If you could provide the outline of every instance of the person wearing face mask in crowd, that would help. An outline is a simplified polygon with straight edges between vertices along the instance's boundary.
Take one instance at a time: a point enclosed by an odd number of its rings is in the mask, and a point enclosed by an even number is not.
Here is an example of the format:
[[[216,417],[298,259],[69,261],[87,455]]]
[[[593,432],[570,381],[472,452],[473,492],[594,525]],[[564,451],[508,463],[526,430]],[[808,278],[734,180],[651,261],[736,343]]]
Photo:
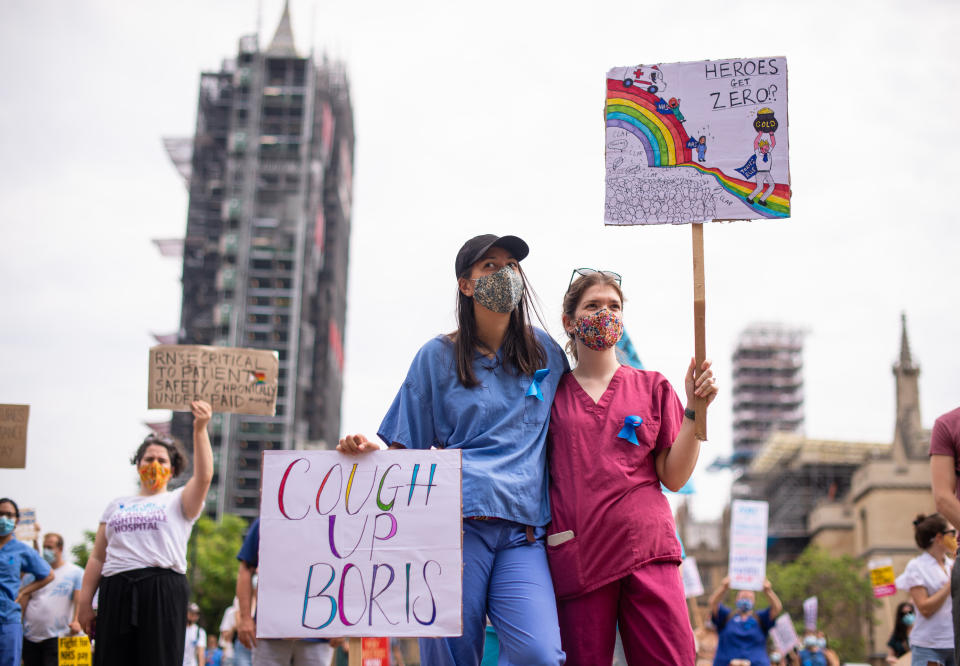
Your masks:
[[[755,597],[754,592],[747,590],[738,591],[734,611],[722,604],[722,599],[730,588],[730,580],[727,576],[709,598],[713,624],[718,628],[719,642],[713,666],[770,666],[766,650],[767,636],[782,608],[782,603],[773,590],[769,580],[764,581],[763,591],[769,602],[769,607],[759,611],[754,610]]]
[[[918,515],[914,523],[916,544],[925,552],[909,561],[904,571],[895,581],[898,589],[908,590],[917,612],[909,638],[912,666],[925,666],[932,664],[943,666],[955,666],[952,610],[950,600],[951,591],[950,584],[951,572],[957,548],[956,530],[952,528],[943,517],[936,513],[931,515]]]
[[[43,558],[52,566],[54,581],[31,595],[23,617],[24,632],[23,655],[23,666],[58,666],[58,638],[80,633],[81,629],[78,619],[78,599],[84,569],[63,559],[63,538],[60,534],[48,533],[43,538]]]
[[[815,632],[808,631],[803,638],[803,647],[799,653],[801,666],[828,666],[828,660],[823,650],[826,645],[825,639],[821,640]]]
[[[94,543],[84,574],[79,603],[79,622],[87,633],[95,636],[94,666],[183,666],[189,590],[185,574],[187,542],[194,523],[202,512],[213,474],[213,459],[207,426],[213,411],[206,401],[191,402],[193,417],[193,474],[184,486],[170,492],[167,487],[168,481],[184,470],[188,461],[172,438],[150,434],[138,448],[131,462],[136,466],[140,480],[140,494],[114,499],[103,512]],[[99,587],[99,604],[96,616],[92,607],[92,598]]]
[[[462,246],[455,259],[458,329],[436,337],[421,347],[377,434],[388,447],[458,449],[462,451],[463,569],[463,636],[419,640],[423,664],[469,666],[481,663],[487,615],[498,633],[501,664],[564,664],[557,621],[556,606],[543,540],[550,517],[546,470],[546,438],[551,404],[560,378],[569,367],[561,348],[547,333],[531,325],[529,290],[520,264],[530,249],[520,237],[487,235],[473,237]],[[351,435],[341,439],[337,449],[352,455],[381,448],[362,435]]]
[[[688,481],[697,461],[700,444],[695,435],[693,407],[695,396],[712,403],[718,390],[707,360],[695,379],[693,359],[685,371],[686,411],[664,375],[619,364],[615,347],[623,332],[620,275],[607,271],[575,269],[563,301],[562,324],[569,338],[568,349],[578,365],[562,377],[551,410],[548,444],[552,520],[547,538],[547,552],[556,593],[562,643],[569,666],[611,663],[618,627],[628,665],[671,666],[695,663],[694,638],[679,570],[681,551],[669,505],[660,484],[676,492]]]
[[[0,666],[20,666],[23,640],[22,614],[32,594],[51,583],[55,578],[50,566],[36,551],[15,538],[14,531],[20,518],[18,506],[11,498],[0,498]],[[34,581],[21,587],[21,577],[25,574],[33,575]]]
[[[896,664],[902,656],[906,654],[910,651],[909,640],[909,634],[915,622],[915,612],[912,603],[908,602],[902,602],[897,607],[895,615],[895,623],[891,636],[887,643],[888,651],[887,662],[891,664]]]

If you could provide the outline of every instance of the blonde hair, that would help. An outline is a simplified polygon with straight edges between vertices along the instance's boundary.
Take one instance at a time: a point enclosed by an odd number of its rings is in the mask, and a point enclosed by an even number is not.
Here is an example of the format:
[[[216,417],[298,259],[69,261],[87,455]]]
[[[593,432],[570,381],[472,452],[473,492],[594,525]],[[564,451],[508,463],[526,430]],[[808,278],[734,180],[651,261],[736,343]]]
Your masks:
[[[578,276],[569,286],[564,296],[562,304],[562,312],[570,321],[574,321],[574,315],[584,293],[592,286],[610,286],[614,288],[623,304],[624,298],[620,285],[616,278],[598,271],[593,273]],[[565,346],[566,351],[577,361],[578,357],[575,334],[567,332],[568,340]]]

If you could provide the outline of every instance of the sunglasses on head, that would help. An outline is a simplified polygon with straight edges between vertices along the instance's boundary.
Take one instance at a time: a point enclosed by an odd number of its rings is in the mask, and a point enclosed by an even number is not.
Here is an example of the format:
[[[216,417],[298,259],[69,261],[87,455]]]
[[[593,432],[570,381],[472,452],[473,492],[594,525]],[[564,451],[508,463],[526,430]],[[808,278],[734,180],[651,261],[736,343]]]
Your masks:
[[[596,274],[600,274],[615,280],[619,287],[621,284],[621,275],[615,272],[606,270],[601,270],[589,268],[575,268],[572,272],[568,286],[569,287],[577,276],[588,276]]]
[[[142,443],[146,444],[160,444],[170,446],[174,445],[174,440],[170,436],[153,433],[146,436]]]

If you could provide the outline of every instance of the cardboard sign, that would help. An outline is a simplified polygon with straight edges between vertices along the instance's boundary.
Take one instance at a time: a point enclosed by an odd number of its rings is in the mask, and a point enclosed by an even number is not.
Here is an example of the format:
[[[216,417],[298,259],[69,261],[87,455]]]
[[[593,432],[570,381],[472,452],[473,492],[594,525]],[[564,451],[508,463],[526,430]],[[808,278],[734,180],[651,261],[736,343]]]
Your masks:
[[[15,529],[15,538],[26,543],[32,544],[35,538],[38,537],[37,528],[36,510],[32,508],[19,508],[20,517],[17,525]]]
[[[211,404],[213,411],[266,416],[275,416],[278,381],[279,363],[277,352],[267,350],[186,345],[158,345],[150,349],[148,404],[149,409],[171,409],[177,411],[190,411],[190,403],[195,400],[205,400]]]
[[[812,631],[816,631],[817,627],[818,607],[818,598],[815,596],[803,600],[802,606],[804,615],[804,625],[806,630]]]
[[[770,631],[770,634],[778,650],[781,654],[785,654],[794,648],[801,645],[789,613],[784,612],[779,615]]]
[[[25,468],[26,456],[27,425],[29,414],[29,405],[0,404],[0,468]]]
[[[704,594],[704,590],[697,566],[695,557],[687,557],[682,561],[681,568],[681,575],[685,593],[685,597],[689,599]]]
[[[84,635],[74,636],[62,637],[58,639],[58,662],[59,666],[90,666],[92,663],[92,656],[90,642],[88,637]]]
[[[766,576],[766,555],[768,516],[768,503],[764,501],[740,500],[733,500],[731,507],[731,520],[730,547],[728,568],[731,588],[739,590],[762,590]]]
[[[872,587],[875,598],[879,598],[896,594],[895,575],[891,558],[877,558],[868,561],[868,568]]]
[[[716,219],[746,219],[785,218],[790,216],[790,176],[788,160],[787,65],[785,57],[767,57],[615,67],[606,74],[606,185],[605,224],[615,225],[698,223]]]
[[[430,451],[394,450],[350,456],[332,451],[266,451],[263,455],[262,476],[257,634],[261,638],[308,638],[349,636],[458,636],[462,634],[462,547],[461,458],[459,450]]]
[[[374,637],[364,637],[362,640],[362,666],[390,666],[389,643],[389,639],[384,637],[372,638]]]

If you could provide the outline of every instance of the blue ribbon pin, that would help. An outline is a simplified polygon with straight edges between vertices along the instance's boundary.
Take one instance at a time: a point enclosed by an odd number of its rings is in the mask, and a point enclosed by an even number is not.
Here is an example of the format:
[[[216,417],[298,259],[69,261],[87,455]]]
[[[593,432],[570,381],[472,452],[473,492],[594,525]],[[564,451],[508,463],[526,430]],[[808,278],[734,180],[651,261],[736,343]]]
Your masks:
[[[636,429],[643,421],[641,417],[634,415],[625,417],[624,422],[624,426],[618,434],[617,437],[627,440],[635,445],[639,446],[639,442],[636,436]]]
[[[533,380],[530,385],[525,395],[526,396],[533,396],[542,401],[544,400],[540,384],[543,379],[549,374],[550,370],[549,368],[544,368],[535,371]]]

